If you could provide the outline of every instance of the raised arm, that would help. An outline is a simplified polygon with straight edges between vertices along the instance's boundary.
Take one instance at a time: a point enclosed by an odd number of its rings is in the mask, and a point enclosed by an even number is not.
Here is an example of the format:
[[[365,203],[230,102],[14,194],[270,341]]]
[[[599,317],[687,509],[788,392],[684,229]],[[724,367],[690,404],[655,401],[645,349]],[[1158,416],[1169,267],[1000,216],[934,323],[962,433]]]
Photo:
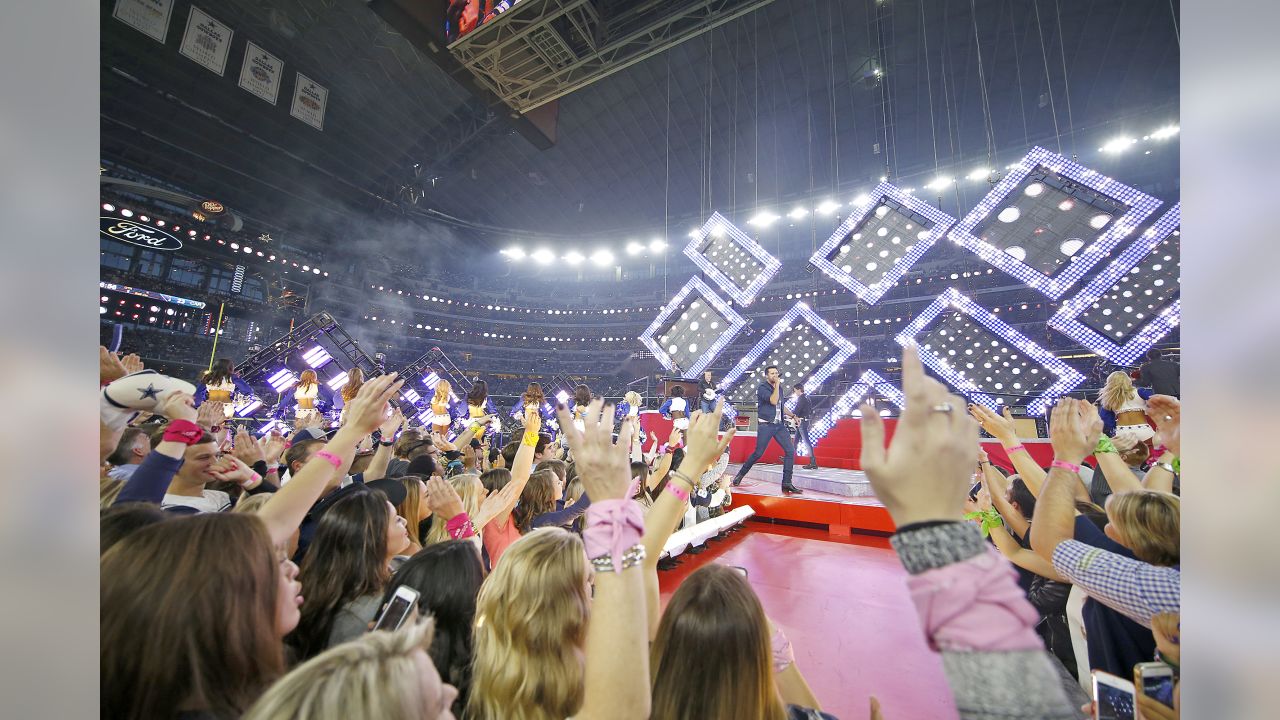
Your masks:
[[[1102,428],[1101,420],[1090,404],[1084,401],[1063,397],[1054,408],[1051,419],[1050,435],[1056,459],[1036,504],[1033,521],[1032,548],[1044,559],[1052,563],[1054,550],[1062,541],[1073,539],[1075,518],[1075,488],[1081,484],[1078,472],[1080,463],[1097,444]]]
[[[1001,516],[1006,526],[1020,537],[1025,537],[1030,526],[1027,520],[1018,509],[1013,507],[1007,498],[1009,480],[988,461],[981,463],[983,474],[983,481],[993,506]],[[980,456],[985,456],[984,452],[980,449]]]
[[[181,466],[188,443],[184,440],[197,441],[204,432],[195,424],[197,413],[192,396],[181,392],[172,392],[157,412],[170,419],[170,428],[166,430],[166,439],[153,448],[122,488],[112,506],[135,501],[161,504],[169,485]],[[185,422],[186,433],[177,432],[183,427]]]
[[[511,480],[502,492],[506,502],[497,508],[492,518],[502,525],[507,522],[519,499],[532,471],[534,455],[541,425],[541,419],[537,408],[526,408],[524,420],[524,434],[521,445],[516,454],[510,469]]]
[[[387,418],[388,402],[404,383],[393,373],[379,376],[365,383],[348,405],[347,421],[335,434],[322,450],[317,452],[290,480],[264,504],[258,515],[266,525],[274,542],[280,545],[286,544],[313,505],[331,485],[337,471],[350,466],[360,439],[370,433]]]
[[[903,387],[907,400],[891,444],[886,451],[884,423],[871,405],[862,407],[862,465],[878,498],[886,506],[898,529],[891,541],[910,577],[907,584],[930,646],[940,653],[961,718],[1012,717],[1077,718],[1060,685],[1059,677],[1033,628],[1039,617],[1016,584],[1014,571],[983,541],[975,527],[962,521],[965,490],[976,458],[977,426],[963,411],[964,401],[924,374],[915,345],[907,345],[903,353]]]
[[[588,406],[583,431],[579,432],[563,409],[559,420],[578,465],[585,492],[596,500],[588,511],[584,542],[588,557],[596,569],[592,610],[586,638],[583,706],[575,717],[579,720],[639,720],[650,716],[650,680],[642,570],[645,550],[639,542],[645,520],[637,504],[626,498],[630,474],[626,443],[612,443],[612,408],[607,408],[602,418],[602,400],[595,400]],[[622,421],[626,431],[632,419]]]
[[[388,467],[393,455],[393,444],[382,444],[386,441],[381,439],[370,463],[363,473],[363,480],[367,483],[385,478]],[[404,415],[398,405],[393,403],[391,413],[379,428],[380,438],[390,438],[394,441],[396,434],[403,425],[405,421]]]
[[[1021,547],[1004,526],[997,526],[990,529],[990,537],[1001,554],[1013,564],[1023,569],[1052,580],[1063,581],[1061,577],[1054,568],[1052,563],[1045,560],[1036,553]]]
[[[1103,473],[1113,493],[1141,489],[1143,484],[1119,455],[1119,450],[1112,439],[1102,436],[1094,449],[1093,454],[1098,467]]]
[[[1045,472],[1029,454],[1016,434],[1011,413],[1006,406],[1002,416],[979,404],[971,404],[968,411],[979,423],[983,430],[997,439],[1005,449],[1015,469],[1034,496],[1039,497],[1040,489],[1045,477]]]

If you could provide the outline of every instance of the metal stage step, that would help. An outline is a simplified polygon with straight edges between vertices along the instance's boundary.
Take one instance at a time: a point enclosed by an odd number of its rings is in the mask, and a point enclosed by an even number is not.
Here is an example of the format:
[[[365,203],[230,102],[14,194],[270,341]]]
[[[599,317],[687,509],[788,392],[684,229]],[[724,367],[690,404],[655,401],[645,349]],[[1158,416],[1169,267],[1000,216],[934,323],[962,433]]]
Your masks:
[[[812,490],[847,497],[873,497],[874,493],[864,472],[837,468],[820,468],[816,470],[805,470],[802,465],[798,464],[794,467],[792,480],[795,485],[803,490]],[[783,467],[779,465],[756,463],[744,478],[744,482],[753,481],[781,486]],[[731,465],[726,472],[732,475],[736,474],[741,465]]]

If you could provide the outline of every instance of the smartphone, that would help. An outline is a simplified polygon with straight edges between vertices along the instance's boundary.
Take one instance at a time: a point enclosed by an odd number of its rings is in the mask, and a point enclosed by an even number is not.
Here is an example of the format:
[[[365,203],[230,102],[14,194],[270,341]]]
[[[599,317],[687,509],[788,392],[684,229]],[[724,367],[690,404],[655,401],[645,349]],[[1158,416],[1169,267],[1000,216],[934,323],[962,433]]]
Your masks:
[[[395,630],[404,622],[416,605],[420,594],[418,591],[406,585],[401,585],[397,589],[395,594],[384,611],[374,625],[374,630]]]
[[[1132,682],[1103,671],[1094,670],[1092,674],[1094,695],[1094,720],[1135,720],[1135,687]]]
[[[1134,672],[1134,686],[1141,689],[1141,693],[1171,708],[1173,707],[1174,677],[1172,668],[1167,664],[1160,662],[1146,662],[1135,665]]]
[[[745,578],[749,577],[748,571],[745,567],[739,566],[729,566],[734,570],[738,572]]]

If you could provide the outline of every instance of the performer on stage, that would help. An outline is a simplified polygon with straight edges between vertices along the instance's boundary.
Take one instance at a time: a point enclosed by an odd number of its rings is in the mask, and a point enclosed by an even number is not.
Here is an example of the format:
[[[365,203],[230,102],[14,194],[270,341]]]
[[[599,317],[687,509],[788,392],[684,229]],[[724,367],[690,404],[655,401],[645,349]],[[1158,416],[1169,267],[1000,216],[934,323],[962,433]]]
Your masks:
[[[782,492],[799,494],[803,492],[792,483],[794,452],[790,436],[780,411],[780,378],[778,368],[771,365],[766,368],[764,380],[757,387],[758,412],[757,431],[755,448],[752,454],[740,468],[733,481],[734,486],[739,485],[749,470],[762,456],[771,439],[777,443],[783,451],[783,467]]]
[[[637,418],[643,402],[641,395],[635,391],[628,391],[624,396],[623,400],[616,408],[616,419],[620,420],[626,417]]]
[[[670,395],[660,408],[662,416],[672,420],[674,428],[683,432],[689,428],[688,403],[684,396],[685,390],[683,386],[677,385],[671,388]]]
[[[584,384],[580,384],[575,387],[573,399],[572,413],[574,426],[581,432],[585,432],[585,424],[583,419],[586,413],[588,405],[592,402],[592,392],[588,386]]]
[[[319,395],[319,385],[317,375],[314,370],[308,369],[301,374],[298,385],[294,393],[296,404],[295,412],[297,420],[302,421],[318,417],[317,402]]]
[[[710,370],[705,370],[699,382],[699,393],[700,409],[704,414],[708,414],[714,411],[718,391]]]
[[[363,372],[359,367],[354,367],[348,374],[348,379],[340,394],[343,404],[339,419],[340,426],[345,422],[345,413],[348,405],[358,392],[364,381]]]
[[[521,397],[513,407],[509,416],[523,421],[525,407],[534,407],[538,408],[545,430],[555,418],[554,409],[546,399],[540,384],[536,382],[531,382]]]
[[[468,411],[468,419],[474,421],[487,415],[492,416],[487,432],[501,433],[501,423],[496,409],[487,393],[487,383],[483,380],[476,380],[467,395]]]
[[[224,403],[224,417],[231,418],[234,412],[234,395],[238,392],[246,396],[253,395],[252,389],[247,383],[234,373],[232,361],[228,358],[217,359],[209,371],[203,374],[194,396],[195,403],[198,408],[205,400]]]
[[[440,379],[435,386],[433,399],[430,404],[433,414],[431,422],[433,432],[447,436],[453,420],[451,412],[451,384],[446,380]]]
[[[1146,399],[1155,393],[1149,390],[1136,388],[1127,373],[1117,371],[1110,374],[1104,387],[1099,395],[1100,415],[1104,424],[1104,432],[1114,437],[1122,437],[1135,442],[1146,442],[1154,437],[1155,431],[1147,421],[1146,414]]]
[[[799,438],[809,451],[810,462],[803,469],[818,469],[814,448],[810,438],[810,430],[809,426],[812,414],[812,404],[804,391],[803,384],[796,383],[793,387],[793,396],[792,409],[788,410],[784,408],[784,414],[795,421]]]

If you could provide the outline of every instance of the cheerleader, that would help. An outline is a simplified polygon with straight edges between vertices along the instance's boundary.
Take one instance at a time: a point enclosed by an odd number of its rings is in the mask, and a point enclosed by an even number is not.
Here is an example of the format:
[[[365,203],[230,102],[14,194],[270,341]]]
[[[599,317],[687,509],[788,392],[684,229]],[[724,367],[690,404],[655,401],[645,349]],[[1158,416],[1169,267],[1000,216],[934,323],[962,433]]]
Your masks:
[[[677,385],[671,388],[670,396],[659,409],[662,416],[672,420],[674,428],[681,431],[687,430],[689,423],[687,408],[688,403],[684,396],[685,392],[684,387]]]
[[[227,358],[217,359],[209,371],[202,375],[194,397],[195,403],[197,407],[205,401],[222,402],[224,406],[224,414],[226,418],[232,417],[234,410],[234,396],[238,393],[245,396],[251,396],[253,392],[251,387],[238,376],[234,374],[232,361]]]
[[[592,393],[589,387],[584,384],[579,384],[574,391],[572,411],[573,421],[574,426],[581,432],[585,432],[585,425],[584,418],[588,407],[592,400]]]
[[[629,391],[624,394],[623,402],[619,403],[615,410],[616,418],[619,421],[626,417],[637,418],[643,401],[641,395],[635,391]]]
[[[1104,387],[1099,395],[1100,415],[1104,423],[1104,431],[1113,437],[1126,439],[1136,442],[1146,442],[1154,437],[1155,432],[1146,419],[1146,400],[1154,393],[1149,390],[1135,388],[1131,379],[1126,373],[1117,371],[1110,374]]]
[[[358,367],[354,367],[348,374],[347,382],[343,387],[340,394],[343,404],[339,419],[339,425],[345,423],[345,414],[347,406],[356,395],[364,382],[363,371]]]
[[[482,380],[476,380],[467,395],[468,417],[469,421],[475,421],[487,415],[492,416],[489,422],[489,429],[485,432],[501,433],[501,424],[497,411],[487,393],[487,383]]]
[[[550,424],[555,420],[554,408],[546,399],[540,384],[536,382],[531,382],[521,397],[513,407],[509,417],[523,421],[525,407],[537,407],[543,422],[544,430],[555,425]]]
[[[430,405],[433,414],[431,420],[432,432],[447,436],[453,421],[451,410],[451,384],[446,380],[440,379],[434,389],[434,395]]]
[[[296,417],[299,422],[316,418],[319,414],[317,408],[317,400],[319,396],[319,385],[316,371],[308,369],[301,374],[299,384],[294,393],[296,404]]]

